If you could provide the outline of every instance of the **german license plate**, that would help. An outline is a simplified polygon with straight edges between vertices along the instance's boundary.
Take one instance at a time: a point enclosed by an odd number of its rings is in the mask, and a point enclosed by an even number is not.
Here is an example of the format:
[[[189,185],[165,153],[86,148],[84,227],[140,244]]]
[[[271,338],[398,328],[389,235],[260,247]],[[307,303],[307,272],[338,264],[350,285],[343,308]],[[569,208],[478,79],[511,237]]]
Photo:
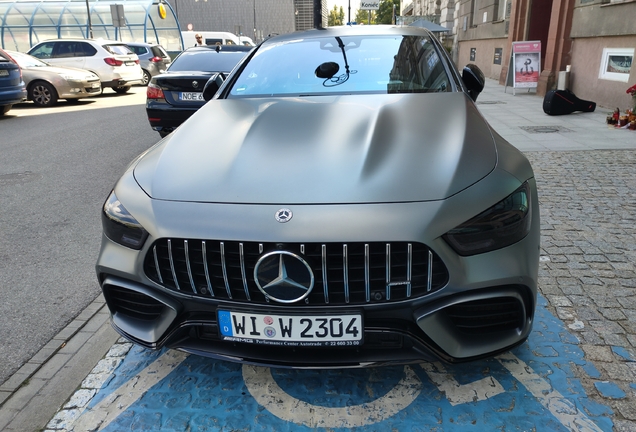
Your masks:
[[[4,69],[0,69],[0,76],[9,76],[9,71]]]
[[[126,61],[125,64],[127,66],[134,66],[136,63],[133,61]]]
[[[179,100],[186,101],[204,101],[203,94],[199,92],[180,92],[179,95]]]
[[[361,314],[339,315],[281,315],[245,313],[223,310],[218,310],[218,318],[221,335],[224,340],[267,345],[294,346],[316,346],[320,347],[343,346],[358,346],[362,344],[363,336],[363,326]]]
[[[97,83],[93,83],[91,84],[91,88],[99,88],[101,84],[98,81]]]

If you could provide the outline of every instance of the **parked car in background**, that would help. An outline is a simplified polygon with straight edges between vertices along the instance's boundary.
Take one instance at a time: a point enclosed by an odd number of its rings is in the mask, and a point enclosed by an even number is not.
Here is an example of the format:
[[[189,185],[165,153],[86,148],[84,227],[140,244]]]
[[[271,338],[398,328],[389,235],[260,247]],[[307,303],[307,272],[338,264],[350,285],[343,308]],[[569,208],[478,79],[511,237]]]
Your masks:
[[[99,77],[93,73],[87,70],[57,66],[52,66],[38,59],[27,54],[13,51],[7,51],[12,58],[18,63],[22,70],[27,90],[27,99],[32,101],[36,105],[40,107],[50,107],[56,104],[59,99],[65,99],[69,101],[75,101],[79,99],[94,96],[101,93],[101,86]]]
[[[115,41],[82,39],[58,39],[41,42],[31,48],[27,53],[54,66],[63,66],[89,70],[99,76],[102,88],[110,87],[118,93],[126,93],[132,85],[143,83],[143,73],[137,55],[124,43]]]
[[[27,95],[25,84],[23,80],[21,68],[4,50],[0,49],[0,115],[3,115],[9,111],[13,105],[21,102],[26,99]]]
[[[135,42],[126,42],[127,46],[138,56],[143,73],[143,79],[141,85],[147,86],[152,77],[159,74],[164,73],[172,61],[169,55],[161,45]]]
[[[147,89],[147,96],[146,111],[151,127],[164,137],[176,128],[206,103],[202,95],[203,88],[209,78],[216,73],[226,76],[245,56],[252,48],[240,45],[223,45],[221,46],[205,46],[189,48],[178,55],[165,73],[152,78]]]
[[[474,104],[486,81],[478,66],[468,64],[460,73],[444,48],[429,30],[407,26],[336,26],[272,37],[257,45],[224,81],[221,75],[209,79],[203,93],[207,103],[170,135],[132,162],[102,207],[103,236],[96,271],[117,332],[150,350],[166,347],[227,360],[276,367],[341,368],[427,361],[464,362],[494,356],[523,343],[530,336],[536,310],[540,246],[540,213],[535,176],[526,156],[496,133]]]

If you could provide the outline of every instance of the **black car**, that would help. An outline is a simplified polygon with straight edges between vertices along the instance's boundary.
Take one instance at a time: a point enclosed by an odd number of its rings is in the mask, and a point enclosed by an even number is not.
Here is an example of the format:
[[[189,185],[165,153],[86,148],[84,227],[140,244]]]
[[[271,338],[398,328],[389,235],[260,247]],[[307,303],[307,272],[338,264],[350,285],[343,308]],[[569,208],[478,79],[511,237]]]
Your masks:
[[[147,89],[147,97],[146,110],[151,127],[164,137],[180,125],[205,104],[202,92],[205,84],[212,75],[219,73],[225,77],[245,56],[253,48],[245,46],[218,45],[214,46],[203,46],[190,48],[181,53],[172,63],[165,73],[152,78]]]

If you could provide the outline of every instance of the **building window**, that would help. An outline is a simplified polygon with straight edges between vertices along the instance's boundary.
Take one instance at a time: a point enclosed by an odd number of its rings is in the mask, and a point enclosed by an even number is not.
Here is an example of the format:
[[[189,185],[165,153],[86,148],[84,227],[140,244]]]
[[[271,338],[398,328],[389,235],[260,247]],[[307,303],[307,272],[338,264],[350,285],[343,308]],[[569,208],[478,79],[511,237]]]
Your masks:
[[[479,17],[478,19],[479,14],[480,2],[479,0],[471,0],[470,25],[472,27],[476,27],[479,22]]]
[[[601,79],[628,82],[632,66],[634,54],[634,48],[604,48],[603,51],[599,73],[599,78]]]

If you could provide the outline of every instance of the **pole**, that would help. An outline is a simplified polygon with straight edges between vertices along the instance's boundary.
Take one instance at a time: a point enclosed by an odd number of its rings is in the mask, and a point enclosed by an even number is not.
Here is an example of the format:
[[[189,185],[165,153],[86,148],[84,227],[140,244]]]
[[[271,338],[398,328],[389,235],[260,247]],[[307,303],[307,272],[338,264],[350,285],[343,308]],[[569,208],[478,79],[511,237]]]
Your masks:
[[[89,3],[89,0],[86,0],[87,16],[88,32],[90,40],[91,39],[93,39],[93,33],[91,19]]]
[[[257,39],[256,30],[256,0],[254,0],[253,5],[253,20],[254,32],[253,30],[254,36],[253,35],[254,39],[253,40],[256,44]]]
[[[349,0],[348,3],[348,23],[350,26],[351,22],[351,0]]]

